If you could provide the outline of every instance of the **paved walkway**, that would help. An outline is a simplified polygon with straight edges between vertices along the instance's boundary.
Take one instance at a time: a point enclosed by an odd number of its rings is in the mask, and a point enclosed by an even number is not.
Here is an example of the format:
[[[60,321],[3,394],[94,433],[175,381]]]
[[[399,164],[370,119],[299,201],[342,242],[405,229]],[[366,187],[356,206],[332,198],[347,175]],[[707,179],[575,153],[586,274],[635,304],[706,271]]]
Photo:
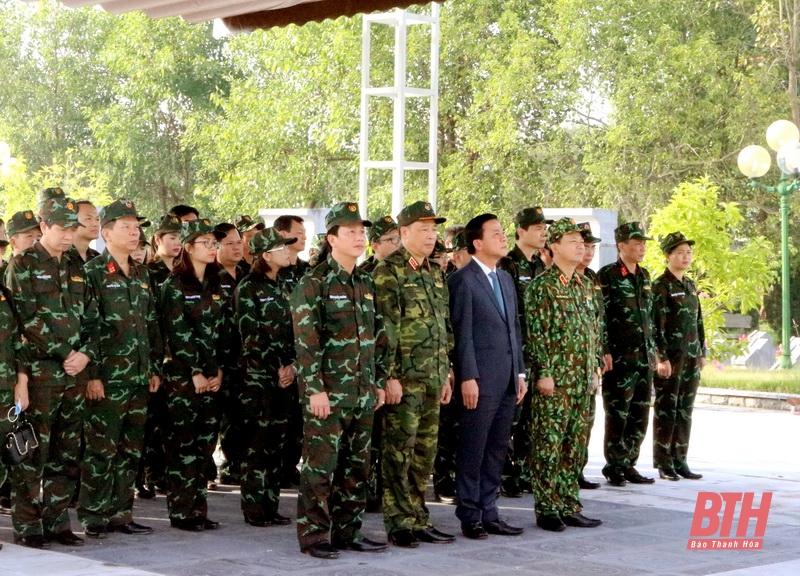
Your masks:
[[[0,537],[6,544],[0,554],[0,576],[144,576],[148,574],[192,576],[352,575],[379,576],[478,576],[516,574],[525,575],[615,575],[654,574],[687,575],[714,574],[779,576],[800,574],[800,417],[788,413],[726,408],[697,407],[691,453],[692,468],[706,475],[702,481],[658,482],[654,485],[613,488],[604,483],[602,489],[582,492],[587,516],[603,518],[604,525],[596,529],[569,528],[563,533],[547,533],[533,526],[532,497],[500,500],[502,516],[511,523],[527,528],[521,537],[491,537],[485,541],[471,541],[462,537],[452,546],[423,545],[417,550],[390,549],[388,553],[371,555],[344,552],[338,561],[317,560],[299,553],[294,527],[253,528],[244,524],[239,513],[238,493],[231,486],[210,495],[210,516],[224,523],[219,530],[195,535],[168,528],[165,498],[136,502],[136,519],[157,529],[154,535],[138,537],[113,534],[105,541],[88,541],[85,547],[75,550],[55,545],[50,551],[34,551],[11,544],[10,518],[0,516]],[[763,550],[685,550],[698,491],[726,492],[774,492]],[[602,463],[602,414],[598,415],[592,437],[588,475],[597,479]],[[458,523],[452,506],[430,504],[433,521],[442,529],[458,533]],[[381,516],[372,513],[365,518],[365,534],[384,538]],[[281,513],[294,516],[297,493],[288,490],[282,497]],[[643,447],[640,472],[652,475],[650,436]]]

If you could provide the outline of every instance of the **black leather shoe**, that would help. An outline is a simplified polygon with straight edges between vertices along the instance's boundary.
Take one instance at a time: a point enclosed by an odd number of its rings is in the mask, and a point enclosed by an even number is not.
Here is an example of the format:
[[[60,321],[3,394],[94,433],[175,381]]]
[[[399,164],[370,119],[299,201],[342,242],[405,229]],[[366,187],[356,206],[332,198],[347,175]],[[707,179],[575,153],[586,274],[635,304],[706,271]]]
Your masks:
[[[598,482],[588,481],[582,474],[578,480],[578,484],[580,489],[586,489],[590,490],[595,489],[599,489],[602,485]]]
[[[339,551],[326,541],[318,541],[302,549],[302,552],[316,558],[325,559],[335,559],[339,558]]]
[[[562,520],[558,515],[544,515],[537,518],[536,525],[545,530],[556,532],[560,532],[565,530],[566,526]]]
[[[522,489],[518,485],[514,484],[508,484],[506,485],[501,485],[500,490],[501,495],[505,497],[512,498],[521,498],[523,494]]]
[[[660,479],[673,481],[677,481],[680,479],[676,472],[673,468],[659,468],[658,470]]]
[[[577,513],[572,515],[562,517],[561,520],[565,525],[574,527],[591,528],[602,525],[602,521],[598,519],[592,519],[585,516],[581,513]]]
[[[488,539],[488,534],[483,525],[480,521],[474,521],[472,522],[463,522],[461,525],[462,534],[469,539],[478,540]]]
[[[244,515],[244,521],[248,524],[252,526],[259,527],[266,527],[272,524],[269,519],[262,515]]]
[[[421,542],[436,544],[445,544],[454,542],[456,539],[454,535],[448,534],[440,531],[433,527],[430,526],[423,530],[412,530],[412,536]]]
[[[27,547],[31,548],[42,549],[50,548],[51,546],[50,542],[43,536],[38,534],[34,534],[25,536],[15,541],[16,544]]]
[[[280,526],[283,525],[288,525],[291,523],[291,519],[289,517],[283,516],[276,512],[268,518],[272,525]]]
[[[107,530],[106,526],[98,524],[94,524],[92,525],[88,525],[84,527],[84,533],[86,537],[96,539],[103,539],[107,538]]]
[[[702,474],[692,472],[688,467],[677,468],[675,470],[678,475],[684,478],[694,480],[698,480],[703,478]]]
[[[624,475],[620,471],[616,470],[612,470],[603,473],[604,475],[610,485],[618,487],[626,486],[627,482]]]
[[[652,484],[656,481],[653,478],[642,476],[635,468],[631,468],[625,471],[624,476],[625,480],[633,484]]]
[[[220,526],[220,522],[210,520],[206,517],[200,518],[200,524],[203,526],[204,530],[212,530],[216,529]]]
[[[107,529],[108,532],[116,532],[124,534],[141,535],[150,534],[153,532],[153,528],[139,524],[133,521],[123,524],[110,524]]]
[[[136,490],[136,496],[141,499],[152,499],[156,497],[156,493],[155,488],[151,485],[150,487],[143,485],[137,485]]]
[[[171,526],[181,530],[193,532],[197,532],[205,530],[202,519],[194,518],[187,519],[171,519],[170,522]]]
[[[411,530],[405,529],[401,529],[389,534],[388,538],[390,542],[396,546],[406,548],[417,548],[419,545],[419,541],[414,535]]]
[[[524,528],[511,526],[502,520],[499,520],[494,522],[483,522],[483,527],[487,533],[492,535],[513,536],[520,535],[524,532]]]
[[[65,546],[79,547],[84,545],[84,540],[76,535],[70,530],[66,530],[55,533],[48,534],[47,539],[58,543]]]
[[[388,544],[383,542],[378,542],[362,536],[359,540],[348,542],[333,540],[333,546],[339,550],[349,550],[358,552],[375,553],[385,552],[388,548]]]

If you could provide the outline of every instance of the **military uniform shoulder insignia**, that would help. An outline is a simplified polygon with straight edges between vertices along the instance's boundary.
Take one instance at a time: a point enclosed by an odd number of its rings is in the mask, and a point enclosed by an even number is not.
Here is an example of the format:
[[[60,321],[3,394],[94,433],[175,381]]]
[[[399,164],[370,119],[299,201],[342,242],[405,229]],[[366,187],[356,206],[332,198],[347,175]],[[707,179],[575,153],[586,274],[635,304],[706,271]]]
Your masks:
[[[115,263],[113,262],[109,262],[107,266],[107,269],[110,274],[114,274],[117,272],[117,268]]]
[[[568,283],[566,277],[562,274],[559,275],[559,280],[562,284],[566,286]]]
[[[419,265],[413,256],[411,257],[410,257],[408,261],[411,266],[414,270],[417,270],[419,267]]]
[[[626,266],[624,265],[623,264],[620,268],[620,272],[623,277],[626,277],[629,273],[629,272]]]
[[[577,282],[580,286],[583,286],[583,283],[579,275],[575,274],[577,275],[574,276]]]

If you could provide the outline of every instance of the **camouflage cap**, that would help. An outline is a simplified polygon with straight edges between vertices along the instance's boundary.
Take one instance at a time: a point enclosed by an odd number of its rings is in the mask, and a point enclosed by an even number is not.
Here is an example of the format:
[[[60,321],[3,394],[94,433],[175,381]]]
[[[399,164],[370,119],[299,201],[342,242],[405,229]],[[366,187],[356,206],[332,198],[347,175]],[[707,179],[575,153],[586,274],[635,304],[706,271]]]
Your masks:
[[[46,201],[42,209],[42,220],[49,225],[57,225],[66,228],[74,228],[83,226],[78,219],[77,207],[74,201],[68,198],[57,198]]]
[[[138,244],[140,245],[138,246],[146,245],[150,245],[150,244],[144,231],[143,227],[140,226],[139,230],[140,230],[139,240]]]
[[[372,226],[372,222],[363,219],[359,213],[358,204],[351,202],[340,202],[332,207],[325,218],[326,229],[329,230],[335,226],[362,224],[366,227]]]
[[[6,226],[7,232],[9,238],[19,233],[28,231],[39,227],[39,221],[32,210],[25,210],[14,213],[8,221]]]
[[[577,232],[581,234],[581,228],[575,223],[574,219],[565,217],[558,220],[549,226],[547,233],[547,241],[548,245],[557,242],[565,235]]]
[[[578,224],[578,226],[581,230],[581,234],[585,243],[593,243],[591,244],[599,243],[603,240],[594,236],[593,236],[590,223],[588,222],[583,222]]]
[[[182,229],[182,224],[179,218],[172,214],[168,213],[161,217],[159,223],[156,233],[180,233]]]
[[[368,233],[368,238],[370,242],[374,242],[380,239],[380,237],[398,228],[397,222],[392,217],[387,215],[375,221],[370,229]]]
[[[48,200],[55,199],[65,199],[66,196],[62,188],[58,187],[49,187],[44,189],[39,193],[37,201],[37,209],[41,212],[45,204]]]
[[[434,257],[446,254],[453,250],[448,250],[443,241],[437,239],[433,250],[431,254]]]
[[[696,241],[687,239],[683,233],[677,231],[669,234],[661,241],[660,246],[663,254],[667,255],[672,252],[673,249],[680,245],[685,243],[692,247]]]
[[[184,244],[190,243],[198,237],[205,234],[213,234],[217,240],[222,240],[227,234],[216,229],[209,219],[203,218],[183,223],[181,227],[180,242]]]
[[[522,209],[515,215],[515,224],[516,228],[526,228],[531,225],[543,223],[548,224],[552,224],[553,220],[546,219],[543,213],[543,208],[536,206]]]
[[[453,253],[457,252],[461,250],[466,250],[467,246],[466,235],[464,229],[455,235],[451,240],[452,250]]]
[[[297,242],[297,237],[283,237],[280,232],[273,227],[269,227],[258,231],[251,239],[248,244],[251,254],[257,256],[281,246],[293,244]]]
[[[266,226],[262,218],[258,215],[255,219],[249,215],[240,215],[234,220],[234,224],[239,232],[243,233],[254,229],[258,230],[262,230],[266,228]]]
[[[100,216],[101,226],[104,226],[108,223],[124,217],[133,217],[140,221],[144,221],[145,217],[139,215],[133,202],[127,199],[117,199],[103,208]]]
[[[319,233],[314,235],[312,239],[310,244],[309,251],[310,252],[316,251],[318,253],[321,249],[326,239],[327,233]]]
[[[418,201],[403,208],[397,216],[397,221],[400,226],[408,226],[419,220],[433,220],[436,224],[440,224],[446,221],[446,218],[436,216],[430,203],[423,201]]]
[[[642,223],[635,221],[625,223],[616,228],[614,232],[615,240],[617,243],[626,241],[630,239],[647,240],[652,240],[652,238],[646,236],[644,227]]]

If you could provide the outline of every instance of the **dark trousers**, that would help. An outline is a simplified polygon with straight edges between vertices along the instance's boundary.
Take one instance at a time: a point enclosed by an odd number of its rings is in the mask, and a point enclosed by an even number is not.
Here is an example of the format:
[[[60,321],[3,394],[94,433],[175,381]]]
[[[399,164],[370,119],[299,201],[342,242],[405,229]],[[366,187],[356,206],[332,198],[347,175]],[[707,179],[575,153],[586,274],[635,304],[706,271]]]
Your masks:
[[[290,408],[286,439],[282,453],[283,470],[282,475],[284,481],[288,482],[296,476],[297,467],[303,452],[304,424],[303,406],[300,404],[296,386],[292,386],[287,389],[293,392],[292,404]]]
[[[166,461],[164,441],[164,427],[168,419],[166,386],[162,385],[155,393],[149,393],[147,407],[147,417],[145,425],[142,454],[136,480],[137,486],[142,486],[147,484],[165,487],[165,475]]]
[[[460,412],[457,402],[451,401],[450,403],[440,406],[439,421],[438,443],[436,457],[434,462],[433,479],[435,492],[443,496],[453,496],[455,492],[455,482],[457,466],[458,438],[458,431]]]
[[[687,457],[691,428],[693,407],[700,378],[699,362],[697,358],[690,358],[680,351],[668,352],[673,374],[667,379],[656,376],[654,380],[655,395],[654,414],[653,461],[656,468],[669,467],[682,468],[687,466]]]

